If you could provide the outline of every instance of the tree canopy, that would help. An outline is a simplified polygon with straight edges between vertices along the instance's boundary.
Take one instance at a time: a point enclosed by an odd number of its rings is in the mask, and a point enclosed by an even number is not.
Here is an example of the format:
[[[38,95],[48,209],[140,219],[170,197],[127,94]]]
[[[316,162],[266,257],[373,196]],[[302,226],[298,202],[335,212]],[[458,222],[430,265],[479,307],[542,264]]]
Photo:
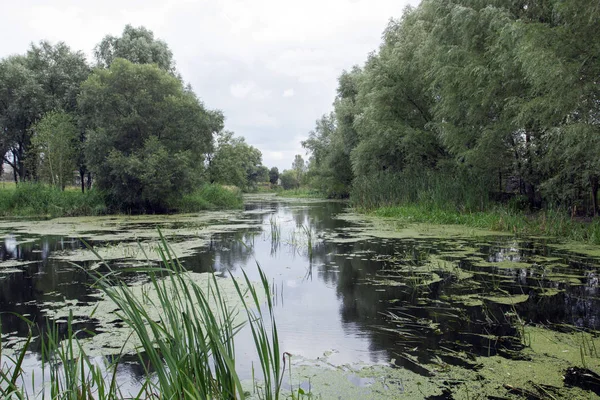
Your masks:
[[[105,36],[99,44],[94,48],[94,53],[98,66],[102,68],[109,68],[116,59],[122,58],[137,64],[155,64],[160,68],[166,71],[175,73],[175,65],[172,52],[164,41],[154,38],[153,32],[143,27],[136,28],[130,25],[126,25],[121,36],[117,37],[110,35]]]
[[[58,109],[70,112],[76,111],[78,93],[82,82],[87,79],[90,71],[82,52],[74,52],[65,44],[61,42],[55,45],[42,41],[38,45],[32,44],[26,54],[13,56],[0,60],[0,125],[2,129],[0,140],[0,150],[4,156],[4,160],[13,168],[16,180],[23,180],[36,177],[35,172],[28,167],[34,166],[35,162],[28,162],[33,131],[32,126],[48,112]]]
[[[86,146],[86,156],[89,167],[95,174],[98,187],[107,193],[110,205],[121,209],[144,210],[164,210],[171,199],[191,190],[201,175],[204,157],[211,147],[212,135],[222,129],[222,116],[217,112],[206,110],[194,93],[186,89],[179,80],[153,64],[134,64],[124,59],[115,59],[108,69],[98,69],[83,83],[79,101],[82,119],[89,130]]]
[[[15,182],[30,180],[54,185],[62,189],[74,183],[78,171],[82,190],[93,184],[111,211],[142,212],[165,212],[184,204],[189,209],[204,183],[213,182],[237,186],[244,190],[254,190],[259,182],[268,182],[270,172],[262,163],[260,151],[232,133],[224,130],[224,116],[220,111],[207,109],[176,71],[172,53],[167,44],[146,28],[127,25],[120,36],[106,35],[94,50],[96,64],[94,69],[88,64],[82,52],[72,51],[65,43],[52,44],[46,41],[31,45],[27,53],[0,59],[0,155],[13,169]]]
[[[267,180],[267,172],[262,165],[262,155],[260,151],[254,147],[247,144],[244,138],[240,137],[234,137],[233,132],[223,132],[217,135],[215,150],[209,163],[208,172],[211,182],[219,183],[229,185],[234,185],[244,190],[251,190],[255,188],[258,182]]]
[[[331,197],[353,193],[355,200],[380,204],[398,201],[439,201],[470,209],[480,209],[493,199],[522,195],[531,207],[556,205],[597,213],[599,110],[598,86],[600,47],[600,6],[581,0],[567,2],[560,0],[526,1],[423,0],[418,7],[406,9],[402,18],[391,20],[384,32],[381,45],[362,66],[356,66],[340,75],[333,113],[322,116],[303,145],[311,154],[309,174],[313,185],[323,188]]]

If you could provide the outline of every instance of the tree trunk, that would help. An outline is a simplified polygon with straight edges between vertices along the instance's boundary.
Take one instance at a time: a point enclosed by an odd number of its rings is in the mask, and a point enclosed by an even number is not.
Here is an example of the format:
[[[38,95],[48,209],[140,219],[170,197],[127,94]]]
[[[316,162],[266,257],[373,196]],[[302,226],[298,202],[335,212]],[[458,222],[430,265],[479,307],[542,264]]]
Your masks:
[[[503,193],[502,180],[502,172],[499,168],[498,175],[498,187],[499,193]]]
[[[526,153],[525,178],[525,192],[528,198],[531,209],[535,209],[540,207],[541,203],[538,199],[537,193],[536,182],[534,171],[534,163],[533,159],[534,155],[532,149],[532,139],[530,133],[526,131],[525,136]]]
[[[599,186],[599,180],[598,176],[591,176],[590,179],[593,207],[593,215],[596,216],[598,215],[598,201],[597,197]]]
[[[82,193],[85,193],[85,172],[84,170],[80,168],[79,172],[80,178],[81,189]]]
[[[88,171],[87,174],[87,189],[90,190],[92,185],[92,177],[91,172]]]

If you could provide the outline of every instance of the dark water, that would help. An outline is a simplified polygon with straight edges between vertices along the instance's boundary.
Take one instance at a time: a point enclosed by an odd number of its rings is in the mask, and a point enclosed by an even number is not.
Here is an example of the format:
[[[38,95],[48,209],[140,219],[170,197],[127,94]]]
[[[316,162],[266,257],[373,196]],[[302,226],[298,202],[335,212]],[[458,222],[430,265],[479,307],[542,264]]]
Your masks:
[[[366,238],[355,242],[339,243],[337,239],[360,236],[362,227],[336,217],[346,211],[346,204],[339,202],[286,203],[275,199],[248,202],[243,218],[249,226],[232,232],[210,235],[209,245],[182,259],[188,269],[198,272],[215,271],[239,275],[244,268],[253,280],[258,280],[256,262],[266,271],[276,291],[276,313],[281,350],[312,359],[328,354],[328,361],[337,365],[362,362],[384,363],[394,359],[396,364],[424,375],[428,374],[427,364],[435,357],[468,368],[473,367],[468,359],[456,357],[454,352],[461,351],[477,356],[500,355],[515,358],[522,347],[516,322],[542,325],[559,330],[600,330],[600,300],[598,290],[598,260],[555,249],[543,241],[502,236],[492,237],[431,239],[415,238],[393,239]],[[10,338],[27,335],[29,327],[17,314],[43,324],[45,317],[43,303],[72,298],[84,303],[91,301],[90,278],[85,269],[90,263],[79,263],[83,268],[51,257],[55,252],[80,249],[84,246],[80,239],[56,236],[31,236],[32,242],[17,245],[13,236],[7,235],[0,247],[0,259],[31,261],[28,265],[16,267],[16,272],[0,274],[0,319],[2,330]],[[242,333],[237,342],[239,371],[249,371],[254,352],[250,336]],[[121,380],[134,383],[142,378],[143,370],[133,359],[121,367]],[[514,304],[503,304],[476,296],[507,297],[529,295],[525,301]],[[34,343],[28,366],[36,369],[39,349]],[[464,302],[465,296],[475,296],[479,303]],[[93,331],[95,327],[92,322],[79,326]],[[272,226],[279,230],[279,239],[272,236]],[[311,232],[312,242],[309,250],[307,230]],[[95,246],[103,246],[104,242],[90,241]],[[425,267],[433,257],[437,262]],[[119,259],[112,265],[118,269]]]

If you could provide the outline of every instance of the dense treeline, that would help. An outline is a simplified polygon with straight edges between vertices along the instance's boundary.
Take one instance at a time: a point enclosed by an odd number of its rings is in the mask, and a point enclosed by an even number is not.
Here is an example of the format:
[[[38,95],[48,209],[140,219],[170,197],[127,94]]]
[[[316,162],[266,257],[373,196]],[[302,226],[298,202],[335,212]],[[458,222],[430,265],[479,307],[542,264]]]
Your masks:
[[[166,43],[155,38],[148,29],[126,26],[121,37],[107,36],[95,47],[95,65],[88,64],[83,53],[73,51],[64,43],[53,44],[43,41],[38,45],[33,44],[24,55],[15,55],[0,60],[0,151],[4,162],[12,167],[15,182],[43,182],[63,189],[74,181],[74,174],[78,171],[82,192],[91,187],[100,191],[109,209],[115,211],[170,211],[186,198],[186,210],[191,208],[190,194],[213,192],[199,189],[205,184],[216,183],[235,186],[245,190],[252,189],[258,181],[268,181],[268,169],[261,165],[261,152],[228,132],[223,132],[224,116],[220,111],[207,109],[177,72],[172,53]]]
[[[311,153],[310,168],[313,183],[331,196],[351,196],[359,205],[372,206],[405,202],[432,202],[472,210],[485,209],[492,201],[509,200],[515,205],[534,208],[559,206],[577,213],[597,214],[600,165],[600,2],[584,0],[423,0],[419,7],[406,9],[401,19],[389,21],[378,50],[370,55],[363,67],[355,67],[340,75],[333,113],[321,117],[303,145]]]

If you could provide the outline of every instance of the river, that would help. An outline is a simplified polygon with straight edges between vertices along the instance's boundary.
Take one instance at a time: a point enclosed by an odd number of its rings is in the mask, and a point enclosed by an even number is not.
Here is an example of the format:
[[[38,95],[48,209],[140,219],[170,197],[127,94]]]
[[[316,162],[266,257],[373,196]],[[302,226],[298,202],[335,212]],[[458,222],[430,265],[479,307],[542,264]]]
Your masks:
[[[0,221],[0,309],[4,350],[17,349],[29,332],[29,326],[20,316],[41,324],[63,307],[88,307],[97,301],[89,270],[104,271],[96,255],[85,246],[92,246],[114,270],[160,260],[155,253],[159,227],[186,268],[194,272],[214,272],[228,280],[246,271],[252,280],[258,280],[257,263],[265,271],[272,285],[281,348],[300,362],[295,373],[300,384],[325,398],[428,398],[469,398],[476,391],[511,397],[511,387],[585,398],[592,393],[580,387],[565,387],[561,379],[568,367],[581,366],[598,372],[600,359],[596,349],[600,327],[600,299],[598,295],[598,254],[593,249],[572,248],[558,239],[521,237],[449,226],[407,225],[355,215],[346,202],[284,199],[272,196],[247,196],[244,211],[220,212],[165,216],[118,216],[75,218],[36,221],[15,219]],[[241,331],[236,343],[237,363],[242,378],[249,379],[255,353],[248,330]],[[119,380],[125,388],[135,388],[145,378],[135,355],[129,355],[119,368]],[[110,332],[112,326],[80,315],[76,324],[83,340],[91,340],[85,332]],[[40,346],[35,340],[25,363],[28,376],[41,373]],[[99,348],[94,357],[109,357],[118,352],[120,343]],[[123,277],[134,285],[146,277],[123,271]],[[65,329],[64,317],[53,320]]]

